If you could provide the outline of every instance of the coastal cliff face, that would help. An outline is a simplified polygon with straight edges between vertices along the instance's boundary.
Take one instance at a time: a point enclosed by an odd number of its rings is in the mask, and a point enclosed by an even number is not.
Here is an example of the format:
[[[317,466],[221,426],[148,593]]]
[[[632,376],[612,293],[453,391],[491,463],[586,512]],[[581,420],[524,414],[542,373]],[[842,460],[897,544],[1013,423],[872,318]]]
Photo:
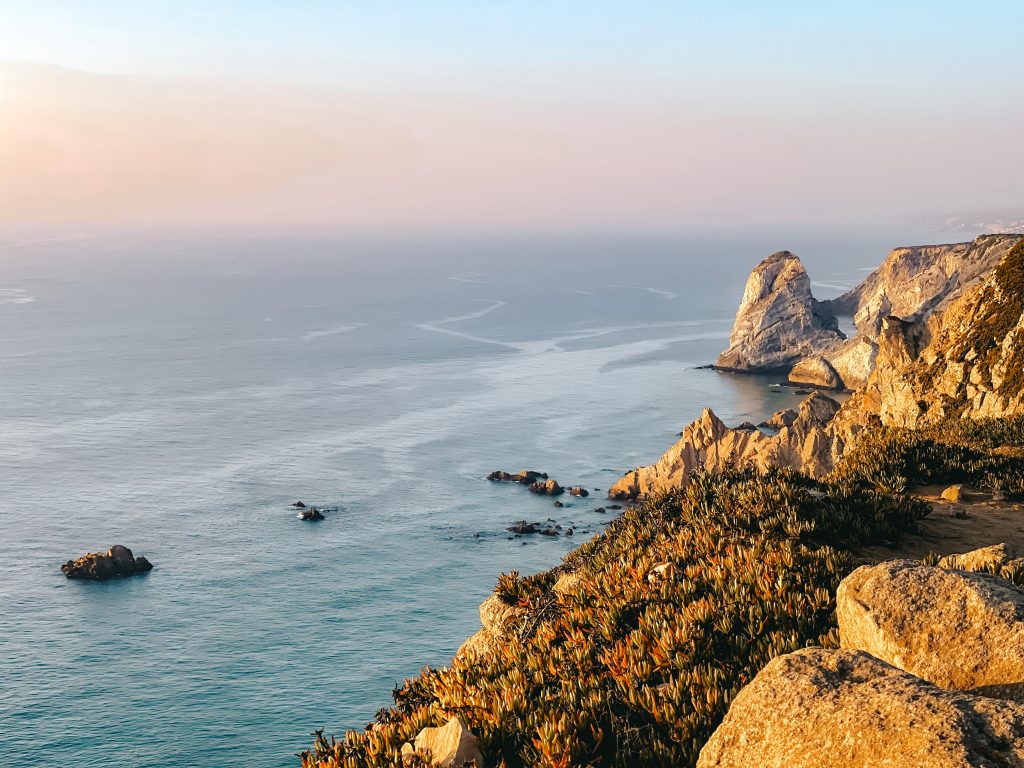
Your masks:
[[[747,281],[730,339],[730,347],[719,356],[717,367],[748,372],[787,369],[802,358],[845,338],[838,328],[836,319],[829,308],[814,299],[810,287],[810,279],[799,258],[788,251],[782,251],[768,257],[755,267]]]
[[[1018,235],[984,235],[970,242],[941,245],[897,248],[863,282],[835,300],[819,302],[812,296],[809,278],[798,258],[787,251],[774,254],[756,266],[748,279],[727,350],[719,357],[718,367],[743,372],[787,370],[792,382],[833,389],[858,389],[865,385],[876,366],[883,321],[889,317],[924,324],[985,280],[1022,237]],[[858,333],[848,340],[839,332],[835,320],[835,314],[852,315]]]
[[[714,472],[751,466],[763,471],[772,467],[797,469],[816,477],[825,476],[832,468],[831,440],[825,429],[840,408],[837,402],[815,392],[803,402],[795,419],[783,426],[775,436],[756,430],[728,428],[710,409],[705,409],[701,417],[686,427],[681,438],[656,464],[635,469],[613,485],[608,492],[610,498],[618,500],[632,500],[686,486],[695,471],[704,470]]]
[[[638,499],[684,485],[694,469],[718,470],[748,465],[764,470],[769,467],[796,469],[817,478],[827,474],[855,443],[859,434],[872,423],[898,427],[916,427],[951,417],[974,418],[1024,415],[1024,238],[1017,236],[989,236],[964,245],[894,250],[882,277],[875,278],[861,296],[870,303],[892,294],[897,307],[918,313],[917,320],[888,315],[866,323],[867,332],[838,346],[848,351],[855,344],[869,351],[873,365],[863,384],[842,407],[822,408],[824,397],[816,393],[802,405],[800,418],[774,435],[728,428],[709,410],[685,430],[682,438],[654,464],[633,470],[613,485],[608,494],[615,499]],[[906,273],[910,264],[927,266],[930,278],[900,293],[888,281]],[[814,357],[815,363],[800,362],[795,370],[816,371],[822,377],[837,369],[824,367],[825,359]],[[972,259],[958,274],[949,260],[956,254]],[[946,293],[924,290],[921,285],[934,286],[947,271],[953,274],[943,279]],[[989,261],[1000,253],[995,265]]]

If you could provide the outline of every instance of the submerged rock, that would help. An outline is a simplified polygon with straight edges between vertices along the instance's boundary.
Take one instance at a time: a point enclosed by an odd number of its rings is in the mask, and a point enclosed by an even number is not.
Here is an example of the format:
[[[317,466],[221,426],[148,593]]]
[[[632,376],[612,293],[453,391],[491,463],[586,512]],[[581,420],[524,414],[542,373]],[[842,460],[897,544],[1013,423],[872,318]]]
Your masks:
[[[137,575],[152,570],[152,565],[144,556],[135,557],[130,549],[121,545],[114,545],[105,553],[89,553],[76,560],[70,560],[61,566],[61,570],[69,579],[103,580]]]
[[[309,507],[307,508],[301,509],[297,515],[298,519],[305,521],[321,521],[325,519],[324,515],[317,507]]]
[[[307,506],[300,500],[295,502],[291,504],[292,508],[299,509],[303,509]]]
[[[538,526],[532,523],[525,521],[518,521],[506,529],[507,531],[518,534],[536,534],[539,530]]]
[[[495,470],[488,475],[487,479],[493,482],[513,482],[528,485],[548,478],[548,474],[530,470],[522,470],[516,474],[512,474],[501,470]]]
[[[842,581],[837,591],[836,608],[841,647],[862,650],[943,688],[965,690],[983,688],[997,694],[1002,687],[1024,688],[1024,592],[997,576],[929,566],[910,560],[894,560],[874,566],[862,566]]]
[[[581,497],[585,497],[589,496],[589,491],[581,486],[573,486],[568,489],[569,494],[573,496]]]
[[[912,766],[916,768],[971,768],[1024,765],[1024,705],[944,690],[860,651],[809,648],[774,659],[737,695],[722,723],[701,750],[696,768],[871,768]]]

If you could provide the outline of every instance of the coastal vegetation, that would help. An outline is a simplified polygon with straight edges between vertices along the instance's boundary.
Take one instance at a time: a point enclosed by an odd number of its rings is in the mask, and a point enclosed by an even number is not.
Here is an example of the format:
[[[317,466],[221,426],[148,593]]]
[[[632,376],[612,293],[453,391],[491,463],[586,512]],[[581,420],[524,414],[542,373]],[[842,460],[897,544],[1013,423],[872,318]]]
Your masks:
[[[318,735],[313,748],[302,756],[304,767],[346,768],[399,765],[401,747],[425,727],[437,725],[459,715],[477,736],[490,766],[691,766],[738,691],[772,658],[811,645],[835,646],[838,641],[834,619],[836,586],[854,568],[853,547],[894,538],[912,529],[929,508],[911,497],[837,482],[818,483],[790,471],[774,470],[764,474],[748,469],[719,474],[699,473],[687,487],[628,510],[602,534],[570,554],[558,569],[527,578],[508,573],[499,579],[498,596],[522,612],[518,631],[509,642],[458,656],[449,667],[426,670],[394,691],[395,706],[381,711],[365,731],[351,731],[338,741]]]

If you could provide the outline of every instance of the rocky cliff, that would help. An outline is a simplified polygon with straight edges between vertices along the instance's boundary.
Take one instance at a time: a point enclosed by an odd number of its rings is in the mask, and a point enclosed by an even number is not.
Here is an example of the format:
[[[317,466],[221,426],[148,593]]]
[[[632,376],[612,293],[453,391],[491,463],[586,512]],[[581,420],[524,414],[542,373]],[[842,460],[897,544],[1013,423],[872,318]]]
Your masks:
[[[971,242],[942,245],[896,248],[863,282],[835,300],[819,302],[812,296],[809,277],[798,258],[789,252],[777,253],[758,264],[748,279],[727,350],[719,357],[718,366],[736,371],[788,370],[792,381],[827,388],[855,389],[864,386],[877,364],[878,344],[883,322],[888,316],[912,323],[924,323],[933,315],[943,313],[949,306],[990,276],[998,263],[1023,238],[1018,235],[984,235]],[[838,330],[835,315],[852,315],[858,333],[848,340]]]
[[[716,366],[724,369],[753,372],[788,369],[799,360],[844,338],[830,309],[813,298],[810,287],[810,279],[799,258],[787,250],[769,256],[756,266],[748,278],[730,338],[730,347],[720,355]]]
[[[916,427],[950,417],[978,418],[1024,414],[1024,238],[1017,236],[986,236],[968,244],[897,250],[859,289],[840,298],[849,307],[861,302],[858,315],[865,332],[797,363],[794,371],[825,385],[829,375],[844,365],[830,366],[827,356],[860,345],[873,361],[863,383],[843,407],[822,407],[823,395],[812,396],[802,405],[800,418],[774,435],[728,428],[709,410],[685,430],[681,440],[669,449],[656,464],[635,469],[613,485],[609,493],[615,499],[636,499],[683,485],[693,470],[743,466],[795,468],[817,478],[827,473],[854,443],[865,426],[875,422],[896,427]],[[907,313],[907,319],[890,314],[874,319],[877,305]],[[926,274],[905,290],[896,287],[902,277]],[[958,271],[954,258],[957,254],[968,261]]]

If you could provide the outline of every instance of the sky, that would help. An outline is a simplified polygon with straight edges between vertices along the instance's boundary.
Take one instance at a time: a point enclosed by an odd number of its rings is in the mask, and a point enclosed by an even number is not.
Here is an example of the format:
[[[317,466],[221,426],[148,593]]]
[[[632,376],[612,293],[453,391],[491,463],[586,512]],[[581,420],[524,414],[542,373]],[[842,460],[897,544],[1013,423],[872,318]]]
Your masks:
[[[1024,207],[1024,50],[1019,41],[1024,2],[728,2],[437,0],[355,2],[182,0],[0,0],[0,226],[305,226],[355,230],[663,230],[773,223],[846,224]]]

